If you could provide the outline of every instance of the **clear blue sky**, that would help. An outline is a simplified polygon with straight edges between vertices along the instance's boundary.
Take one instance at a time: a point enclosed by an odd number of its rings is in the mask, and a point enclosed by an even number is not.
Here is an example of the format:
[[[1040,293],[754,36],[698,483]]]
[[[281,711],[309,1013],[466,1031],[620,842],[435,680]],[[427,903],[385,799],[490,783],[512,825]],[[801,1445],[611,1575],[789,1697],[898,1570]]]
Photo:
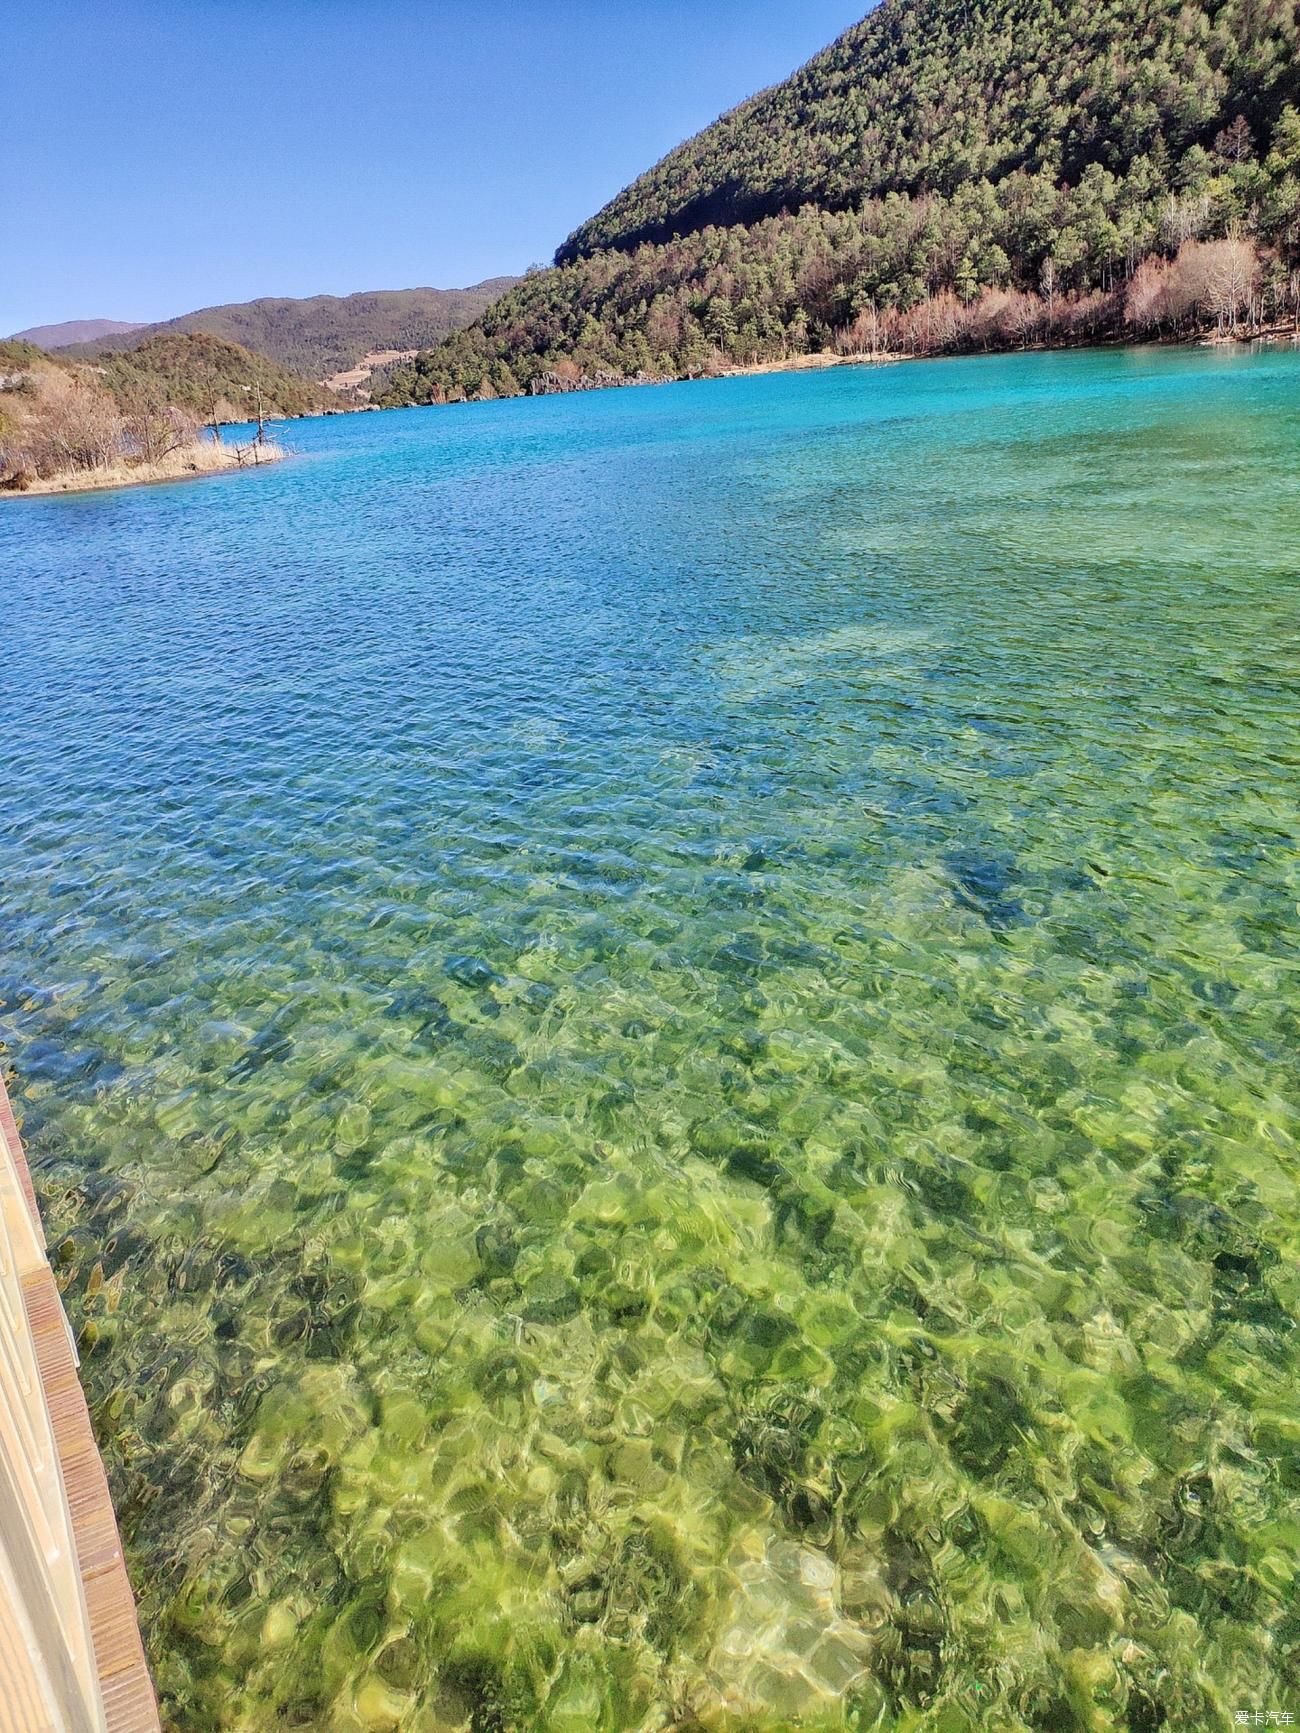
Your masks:
[[[457,286],[545,261],[572,228],[675,144],[750,93],[785,76],[869,9],[863,0],[408,0],[16,0],[0,9],[0,159],[6,164],[0,261],[0,332],[77,317],[155,320],[205,305],[271,294],[345,293],[374,287]]]

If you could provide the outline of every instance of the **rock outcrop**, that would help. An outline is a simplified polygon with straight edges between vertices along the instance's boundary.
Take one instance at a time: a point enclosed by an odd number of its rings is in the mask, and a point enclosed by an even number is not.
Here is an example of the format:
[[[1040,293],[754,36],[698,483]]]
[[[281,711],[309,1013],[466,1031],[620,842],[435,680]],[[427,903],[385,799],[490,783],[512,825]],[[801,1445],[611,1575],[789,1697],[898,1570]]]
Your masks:
[[[570,375],[549,371],[536,376],[529,384],[529,395],[536,396],[608,389],[627,386],[660,384],[668,382],[667,377],[642,370],[633,375],[627,375],[607,370],[598,370],[594,373]]]

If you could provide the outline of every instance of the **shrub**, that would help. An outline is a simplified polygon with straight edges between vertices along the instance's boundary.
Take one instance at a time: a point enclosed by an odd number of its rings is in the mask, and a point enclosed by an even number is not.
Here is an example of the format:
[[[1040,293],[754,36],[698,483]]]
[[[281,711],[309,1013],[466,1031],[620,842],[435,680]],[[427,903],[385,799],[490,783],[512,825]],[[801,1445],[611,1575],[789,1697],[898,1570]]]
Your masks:
[[[11,486],[29,485],[31,480],[47,478],[58,474],[108,468],[125,454],[125,427],[121,416],[109,394],[84,376],[56,368],[33,370],[6,391],[6,429],[0,433],[0,476]]]

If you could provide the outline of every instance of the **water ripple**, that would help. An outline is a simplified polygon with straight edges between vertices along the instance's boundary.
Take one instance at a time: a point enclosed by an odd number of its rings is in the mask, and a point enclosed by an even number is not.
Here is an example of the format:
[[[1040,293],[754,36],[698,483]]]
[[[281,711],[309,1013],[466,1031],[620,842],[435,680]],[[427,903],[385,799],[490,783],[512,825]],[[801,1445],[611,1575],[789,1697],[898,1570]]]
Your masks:
[[[1293,356],[1130,354],[1009,358],[302,423],[300,462],[186,488],[12,504],[0,514],[5,609],[0,1024],[170,1719],[190,1729],[1026,1728],[1220,1727],[1237,1708],[1295,1709],[1300,1508],[1296,698],[1300,687],[1300,364]]]

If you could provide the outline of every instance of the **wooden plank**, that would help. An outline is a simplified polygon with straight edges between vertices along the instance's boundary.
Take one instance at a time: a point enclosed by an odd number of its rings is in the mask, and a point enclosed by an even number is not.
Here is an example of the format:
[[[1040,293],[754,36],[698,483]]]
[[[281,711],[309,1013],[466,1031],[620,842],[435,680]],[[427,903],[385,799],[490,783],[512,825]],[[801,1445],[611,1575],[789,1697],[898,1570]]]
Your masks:
[[[75,1355],[58,1291],[48,1264],[43,1264],[23,1281],[23,1294],[65,1483],[109,1733],[161,1733],[158,1707],[141,1640],[135,1607],[105,1473],[76,1369]],[[0,1125],[10,1148],[23,1190],[43,1238],[35,1195],[5,1085],[0,1077]]]

